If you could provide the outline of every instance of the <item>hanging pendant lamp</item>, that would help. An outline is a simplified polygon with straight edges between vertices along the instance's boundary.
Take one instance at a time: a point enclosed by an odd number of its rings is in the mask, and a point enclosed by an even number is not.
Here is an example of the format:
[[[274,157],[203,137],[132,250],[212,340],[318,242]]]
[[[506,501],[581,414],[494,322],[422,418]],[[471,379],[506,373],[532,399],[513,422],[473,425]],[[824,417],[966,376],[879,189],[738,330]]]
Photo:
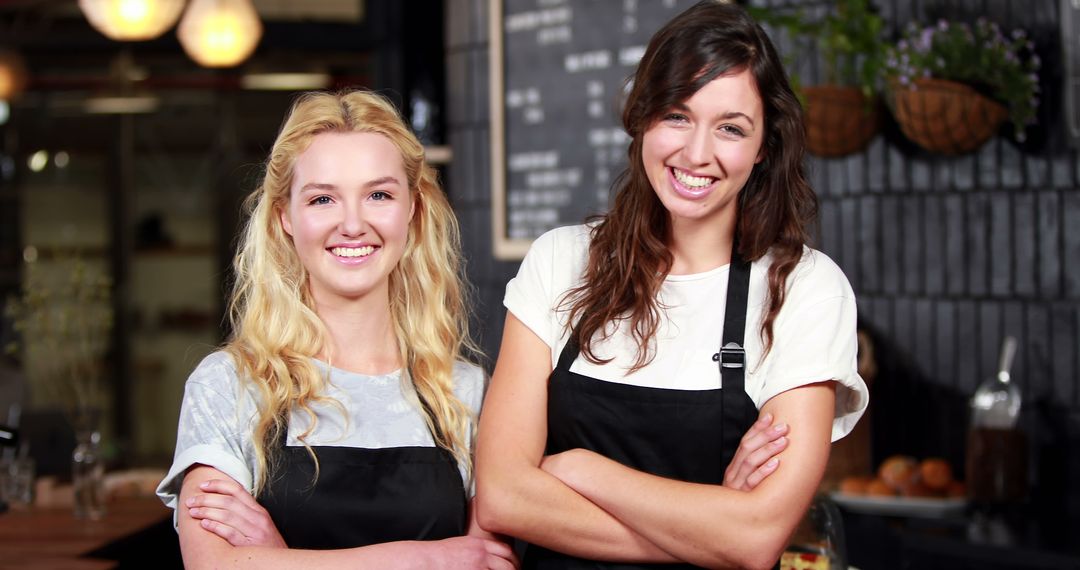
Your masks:
[[[252,54],[262,35],[262,26],[257,13],[249,0],[192,0],[181,21],[178,30],[178,38],[186,53],[201,66],[208,67],[232,67],[242,62]]]
[[[184,7],[185,0],[79,0],[79,7],[91,25],[100,32],[111,39],[122,41],[136,41],[153,39],[161,35],[176,23]]]
[[[29,75],[23,58],[16,52],[0,48],[0,101],[11,101],[17,98],[26,87]]]

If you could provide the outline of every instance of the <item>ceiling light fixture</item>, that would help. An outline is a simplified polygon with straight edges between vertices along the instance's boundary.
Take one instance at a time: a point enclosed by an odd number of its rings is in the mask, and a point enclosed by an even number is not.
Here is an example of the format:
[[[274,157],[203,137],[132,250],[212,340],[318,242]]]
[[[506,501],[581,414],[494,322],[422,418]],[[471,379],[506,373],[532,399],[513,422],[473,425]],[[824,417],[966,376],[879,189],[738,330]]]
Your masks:
[[[250,0],[192,0],[178,27],[178,38],[186,53],[202,67],[230,67],[238,65],[252,54],[262,35],[262,25]]]
[[[79,7],[91,25],[100,32],[111,39],[122,41],[137,41],[153,39],[161,35],[176,23],[184,7],[185,0],[79,0]]]
[[[249,72],[242,76],[240,82],[242,88],[250,90],[273,90],[296,91],[325,89],[330,86],[332,79],[328,73],[322,72]]]
[[[84,112],[90,114],[146,114],[156,112],[161,102],[155,95],[103,95],[87,98],[83,105]]]
[[[11,101],[18,97],[24,89],[28,81],[28,72],[22,57],[16,52],[0,48],[0,100]]]

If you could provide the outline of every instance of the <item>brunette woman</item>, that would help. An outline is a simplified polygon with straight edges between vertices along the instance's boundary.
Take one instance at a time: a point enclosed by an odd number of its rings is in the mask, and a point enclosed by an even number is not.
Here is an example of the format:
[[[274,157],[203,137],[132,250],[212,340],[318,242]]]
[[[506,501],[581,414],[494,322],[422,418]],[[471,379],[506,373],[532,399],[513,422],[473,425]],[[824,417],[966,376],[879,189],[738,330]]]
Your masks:
[[[530,542],[523,566],[541,568],[638,568],[650,562],[691,566],[765,568],[774,565],[819,485],[832,441],[849,432],[867,404],[867,389],[856,371],[855,298],[843,272],[823,254],[808,247],[807,228],[816,214],[816,198],[803,173],[804,134],[800,107],[773,47],[763,30],[737,5],[705,0],[672,20],[652,38],[634,76],[622,120],[631,140],[628,168],[618,180],[611,212],[587,225],[555,229],[536,240],[505,295],[508,312],[501,348],[479,428],[477,514],[481,527]],[[740,438],[756,420],[791,427],[784,449],[762,466],[775,471],[752,489],[724,487],[726,467],[740,456]]]

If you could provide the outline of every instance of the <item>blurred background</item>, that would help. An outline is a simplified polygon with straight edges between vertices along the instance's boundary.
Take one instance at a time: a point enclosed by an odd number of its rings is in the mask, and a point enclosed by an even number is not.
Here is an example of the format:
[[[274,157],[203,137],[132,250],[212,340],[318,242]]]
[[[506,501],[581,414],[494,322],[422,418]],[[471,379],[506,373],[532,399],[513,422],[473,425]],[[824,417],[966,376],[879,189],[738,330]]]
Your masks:
[[[20,433],[5,457],[33,456],[37,475],[70,482],[72,453],[80,432],[94,431],[108,472],[166,468],[171,460],[180,401],[187,374],[228,335],[222,319],[241,202],[260,180],[261,166],[292,99],[303,90],[367,87],[393,98],[428,149],[462,224],[468,276],[474,287],[474,333],[493,364],[504,319],[502,294],[530,240],[552,226],[577,223],[606,207],[611,182],[624,163],[626,140],[616,121],[622,87],[653,30],[693,2],[682,0],[164,0],[0,0],[0,297],[9,299],[0,331],[0,423]],[[827,492],[847,477],[873,477],[891,456],[944,460],[956,481],[971,483],[971,398],[980,384],[998,377],[1005,337],[1017,340],[1008,377],[1022,404],[1007,429],[1023,435],[1010,469],[1024,473],[1017,493],[990,502],[1013,520],[1008,527],[973,527],[970,503],[928,517],[847,506],[848,548],[861,567],[1076,567],[1080,558],[1071,540],[1080,529],[1080,101],[1080,8],[1072,0],[759,0],[747,2],[775,40],[807,104],[811,146],[806,164],[822,204],[816,245],[841,265],[857,293],[863,338],[860,367],[871,385],[872,407],[857,432],[834,449]],[[965,85],[986,100],[944,101],[961,88],[920,83],[911,100],[915,80],[937,78]],[[975,38],[971,46],[947,44],[945,35],[965,27]],[[132,21],[160,17],[157,31],[132,31]],[[873,529],[870,535],[851,538],[852,526]],[[921,57],[926,68],[903,67]]]

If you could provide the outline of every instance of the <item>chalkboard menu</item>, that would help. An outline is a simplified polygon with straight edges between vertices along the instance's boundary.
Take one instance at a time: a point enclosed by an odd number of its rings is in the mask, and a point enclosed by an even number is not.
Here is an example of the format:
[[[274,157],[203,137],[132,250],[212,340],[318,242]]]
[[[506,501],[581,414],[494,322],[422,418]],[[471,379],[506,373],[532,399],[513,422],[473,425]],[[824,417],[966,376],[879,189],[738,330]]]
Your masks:
[[[629,138],[621,126],[620,115],[626,79],[632,75],[652,34],[671,18],[694,4],[697,0],[492,0],[490,8],[491,42],[491,101],[493,218],[495,257],[502,259],[521,259],[532,240],[551,228],[583,222],[586,216],[608,209],[612,181],[625,167]]]

